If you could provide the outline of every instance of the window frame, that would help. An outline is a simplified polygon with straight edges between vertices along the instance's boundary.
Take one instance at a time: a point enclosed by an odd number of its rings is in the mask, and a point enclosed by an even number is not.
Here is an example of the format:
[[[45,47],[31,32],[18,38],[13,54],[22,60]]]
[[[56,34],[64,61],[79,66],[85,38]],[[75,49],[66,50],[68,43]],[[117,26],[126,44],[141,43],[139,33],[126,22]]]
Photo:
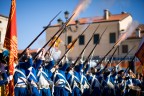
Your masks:
[[[128,53],[128,45],[122,45],[122,53]]]
[[[67,42],[68,44],[72,42],[72,36],[68,36],[67,38]]]
[[[100,37],[99,36],[101,35],[97,34],[94,34],[93,39],[93,44],[99,44],[99,39]],[[94,39],[97,37],[98,37],[98,39]]]
[[[115,43],[116,41],[116,34],[117,33],[113,32],[109,34],[109,43]]]
[[[79,45],[84,45],[85,43],[85,35],[80,35],[79,38]],[[81,40],[82,38],[82,42]]]

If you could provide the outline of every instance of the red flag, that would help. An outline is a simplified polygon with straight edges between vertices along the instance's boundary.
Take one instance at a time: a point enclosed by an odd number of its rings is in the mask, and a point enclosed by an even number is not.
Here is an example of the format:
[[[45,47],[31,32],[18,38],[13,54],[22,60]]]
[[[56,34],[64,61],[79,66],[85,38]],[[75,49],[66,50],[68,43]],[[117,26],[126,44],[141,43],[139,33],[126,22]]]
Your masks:
[[[6,34],[4,42],[4,48],[8,49],[9,51],[9,65],[8,63],[9,67],[9,71],[10,75],[13,75],[14,71],[14,66],[13,66],[16,59],[17,61],[18,56],[17,58],[17,52],[18,54],[17,49],[17,32],[16,28],[17,30],[16,25],[16,0],[11,0],[11,7],[9,17],[7,28]],[[9,96],[14,96],[14,84],[13,79],[11,82],[10,80],[9,87]]]
[[[144,60],[144,42],[136,53],[135,55],[140,61],[143,66]]]

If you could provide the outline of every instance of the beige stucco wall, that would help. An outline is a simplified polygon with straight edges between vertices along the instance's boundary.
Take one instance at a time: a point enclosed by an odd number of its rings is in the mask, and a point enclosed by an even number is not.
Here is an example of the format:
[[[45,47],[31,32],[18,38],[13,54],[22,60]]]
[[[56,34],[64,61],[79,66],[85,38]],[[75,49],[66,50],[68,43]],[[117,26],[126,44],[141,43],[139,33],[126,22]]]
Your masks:
[[[131,16],[130,15],[124,19],[120,21],[119,22],[119,30],[127,29],[130,24],[130,22],[131,24],[133,20]],[[122,31],[125,32],[127,30]]]
[[[123,57],[124,55],[126,55],[126,53],[122,53],[122,45],[128,45],[128,50],[132,49],[134,47],[134,49],[129,53],[129,56],[134,56],[134,54],[136,53],[139,47],[139,43],[141,41],[141,39],[128,39],[126,40],[120,44],[120,55],[119,56]],[[134,46],[135,46],[135,47]]]
[[[1,36],[1,39],[0,42],[1,40],[0,45],[0,49],[2,47],[4,42],[6,31],[7,26],[8,18],[0,15],[0,22],[1,20],[0,26],[0,30],[1,34],[0,32]]]
[[[103,56],[113,47],[114,43],[110,44],[109,41],[109,34],[112,33],[116,33],[116,39],[118,39],[120,32],[121,29],[126,29],[128,24],[132,21],[132,17],[130,15],[121,21],[106,22],[92,23],[89,28],[88,28],[84,34],[85,36],[85,44],[86,44],[92,35],[92,34],[99,24],[100,24],[100,25],[96,33],[97,35],[97,33],[101,35],[103,31],[104,31],[106,27],[108,27],[102,38],[100,42],[97,46],[94,53],[94,56]],[[76,43],[74,48],[73,51],[69,52],[69,55],[68,56],[74,59],[78,56],[79,56],[80,52],[81,52],[85,45],[79,45],[79,44],[78,40],[77,43]],[[80,26],[79,24],[78,31],[76,32],[72,32],[68,30],[67,33],[68,36],[72,36],[72,40],[73,40],[78,37],[79,34],[85,29],[87,25],[85,24],[81,24]],[[48,41],[55,33],[56,33],[59,28],[59,27],[54,26],[56,27],[51,27],[46,30],[46,37]],[[93,42],[93,38],[89,45],[86,49],[84,56],[85,57],[87,57],[94,46]],[[129,49],[132,47],[133,42],[137,43],[136,44],[137,46],[138,42],[139,41],[133,41],[133,40],[131,41],[127,40],[126,43],[128,43]],[[115,56],[122,55],[126,55],[121,53],[121,45],[115,54]],[[61,45],[59,49],[62,51],[62,55],[64,53],[65,49],[64,45]],[[65,43],[65,33],[63,33],[60,37]],[[134,52],[129,55],[131,55],[135,53],[135,51],[132,51]],[[72,26],[73,29],[76,29],[74,28],[76,27]],[[110,55],[113,53],[111,52],[109,55]],[[123,44],[125,43],[123,42],[122,42]]]

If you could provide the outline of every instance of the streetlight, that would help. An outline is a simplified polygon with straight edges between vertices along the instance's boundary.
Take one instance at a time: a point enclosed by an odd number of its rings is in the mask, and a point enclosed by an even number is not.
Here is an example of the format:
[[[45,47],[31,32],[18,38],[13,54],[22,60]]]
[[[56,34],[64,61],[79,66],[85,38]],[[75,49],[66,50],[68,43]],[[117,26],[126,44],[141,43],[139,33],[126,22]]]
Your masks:
[[[66,21],[67,21],[68,17],[69,17],[69,13],[70,12],[66,11],[64,13]]]
[[[65,33],[65,52],[67,49],[67,42],[68,44],[67,37],[68,35],[67,30],[70,30],[72,32],[76,32],[78,28],[79,21],[77,19],[75,22],[75,27],[74,31],[70,25],[66,27],[64,31]],[[69,12],[67,11],[65,11],[64,14],[66,20],[66,23],[69,17]],[[60,18],[56,21],[61,25],[63,25],[65,22],[62,22],[64,21]]]
[[[65,52],[67,49],[67,44],[68,42],[67,43],[68,39],[67,41],[68,32],[67,34],[67,29],[66,27],[65,34]],[[69,12],[67,11],[64,12],[64,13],[66,21],[67,22],[69,16]]]

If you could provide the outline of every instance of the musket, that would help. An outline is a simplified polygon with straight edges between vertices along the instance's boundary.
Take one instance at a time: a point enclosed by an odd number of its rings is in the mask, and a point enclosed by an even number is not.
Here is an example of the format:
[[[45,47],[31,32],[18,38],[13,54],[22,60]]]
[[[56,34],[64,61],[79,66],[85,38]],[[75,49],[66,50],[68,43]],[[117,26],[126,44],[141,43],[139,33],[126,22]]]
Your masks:
[[[98,26],[94,31],[91,37],[81,52],[75,61],[73,65],[76,65],[77,61],[81,58],[81,56],[90,42],[92,39],[95,33],[98,29],[100,25],[100,23]]]
[[[122,77],[125,75],[126,72],[127,74],[128,70],[129,72],[131,61],[132,63],[135,58],[135,56],[133,56],[132,60],[131,60],[129,65],[128,66],[125,70]]]
[[[26,51],[26,49],[30,47],[41,35],[51,24],[51,23],[61,12],[61,11],[52,19],[51,20],[48,25],[44,28],[34,40],[30,43],[20,55],[20,56],[18,60],[20,61],[22,57]]]
[[[96,68],[99,64],[103,63],[102,62],[108,54],[112,51],[122,38],[118,40],[113,46],[102,59],[100,60],[96,66]]]
[[[105,70],[106,69],[108,65],[111,61],[115,53],[118,48],[118,46],[114,51],[109,60],[105,66],[103,70],[104,72]]]
[[[69,22],[74,15],[74,14],[67,20],[67,22],[60,27],[60,29],[53,36],[50,40],[46,42],[46,44],[37,52],[37,54],[33,57],[34,58],[34,61],[39,54],[42,51],[43,48],[45,48],[47,45],[59,33],[59,35],[56,37],[55,41],[52,44],[51,46],[53,46],[55,42],[60,36],[63,33],[63,31]],[[60,33],[59,32],[60,32]]]
[[[127,56],[136,46],[133,46],[128,52],[121,60],[122,61],[118,62],[119,63],[115,66],[118,66],[120,63],[121,65],[121,63]],[[114,66],[113,70],[115,68]]]
[[[62,57],[61,57],[57,64],[58,66],[60,64],[62,60],[65,56],[70,50],[79,38],[80,36],[84,34],[84,33],[88,28],[90,25],[90,23],[86,28],[75,40],[72,44],[69,49],[68,48]]]
[[[101,39],[103,35],[106,31],[108,27],[107,26],[101,35],[98,41],[98,44],[97,42],[91,51],[87,58],[83,64],[85,66],[86,63],[88,62],[91,55],[94,51]]]
[[[49,51],[53,46],[57,40],[63,32],[61,32],[52,43],[51,45],[47,50],[44,56],[48,55],[47,54],[48,51],[49,53]],[[66,25],[67,27],[68,22]]]

